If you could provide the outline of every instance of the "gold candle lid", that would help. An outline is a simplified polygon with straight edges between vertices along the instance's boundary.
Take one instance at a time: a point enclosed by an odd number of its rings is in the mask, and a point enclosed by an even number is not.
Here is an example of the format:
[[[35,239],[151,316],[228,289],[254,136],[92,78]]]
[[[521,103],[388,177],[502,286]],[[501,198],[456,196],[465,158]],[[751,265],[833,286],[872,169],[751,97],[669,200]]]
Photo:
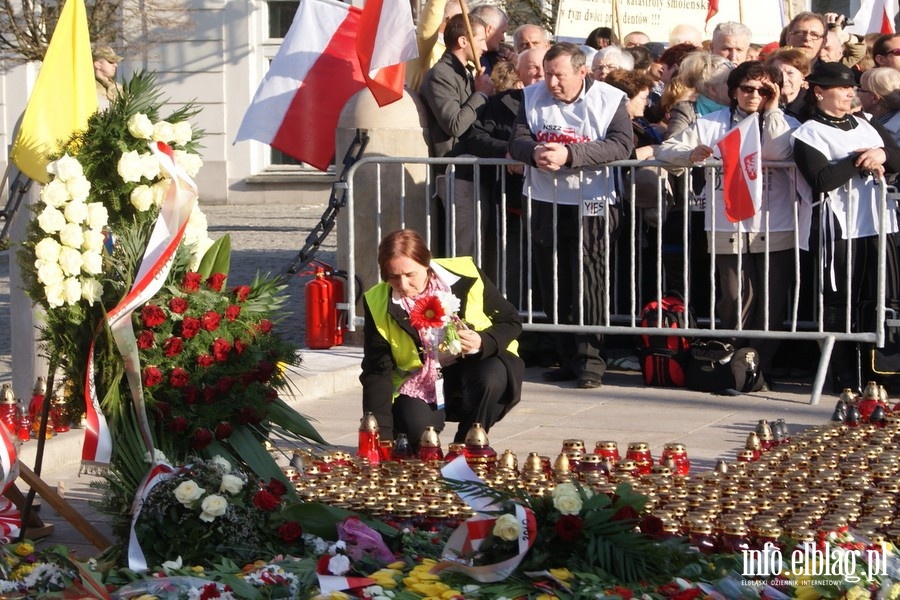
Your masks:
[[[465,439],[466,446],[487,447],[489,444],[487,433],[480,423],[474,423],[467,433]]]
[[[423,432],[420,439],[420,447],[436,448],[440,448],[440,442],[438,433],[433,426],[427,426]]]
[[[644,442],[632,442],[628,444],[628,452],[648,452],[650,448],[648,443]]]
[[[760,439],[755,431],[748,433],[745,445],[745,449],[754,450],[761,450],[761,444]]]
[[[2,391],[0,391],[0,403],[4,404],[8,404],[12,405],[17,403],[15,396],[9,383],[4,383],[2,386]]]
[[[570,473],[570,459],[568,455],[564,453],[560,453],[554,462],[553,467],[554,474],[559,475],[566,474]]]

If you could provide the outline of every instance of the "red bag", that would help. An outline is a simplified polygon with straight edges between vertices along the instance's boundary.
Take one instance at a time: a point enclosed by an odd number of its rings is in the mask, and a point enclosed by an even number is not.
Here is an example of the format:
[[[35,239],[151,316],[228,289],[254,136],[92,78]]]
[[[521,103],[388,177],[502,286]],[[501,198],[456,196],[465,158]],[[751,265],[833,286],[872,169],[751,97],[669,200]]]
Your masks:
[[[685,376],[690,358],[690,342],[686,337],[678,335],[652,335],[644,334],[640,336],[641,344],[640,349],[641,369],[645,384],[650,386],[685,387]],[[683,299],[677,292],[668,292],[661,300],[648,302],[642,309],[641,326],[680,329],[688,327],[695,327],[695,321],[692,314],[686,309]]]

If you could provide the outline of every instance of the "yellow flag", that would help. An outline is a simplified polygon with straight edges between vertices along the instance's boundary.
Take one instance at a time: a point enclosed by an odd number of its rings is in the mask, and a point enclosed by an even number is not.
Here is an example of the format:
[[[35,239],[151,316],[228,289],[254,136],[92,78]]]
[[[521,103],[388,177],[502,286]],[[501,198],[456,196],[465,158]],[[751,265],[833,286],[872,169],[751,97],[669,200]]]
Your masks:
[[[49,179],[46,169],[50,155],[76,131],[85,129],[89,118],[98,108],[89,33],[84,0],[67,0],[62,10],[39,72],[11,152],[11,158],[22,172],[37,182],[46,183]]]

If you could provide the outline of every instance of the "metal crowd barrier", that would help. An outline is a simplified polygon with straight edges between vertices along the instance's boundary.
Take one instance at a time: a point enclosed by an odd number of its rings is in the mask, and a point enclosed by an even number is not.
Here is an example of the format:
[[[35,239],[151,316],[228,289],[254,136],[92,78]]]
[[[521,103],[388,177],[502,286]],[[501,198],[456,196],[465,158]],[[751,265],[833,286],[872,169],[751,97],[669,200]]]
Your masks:
[[[782,301],[789,303],[788,316],[781,329],[745,329],[741,327],[721,328],[715,314],[718,280],[709,252],[695,249],[708,246],[702,220],[703,199],[692,191],[692,177],[689,170],[675,190],[669,191],[671,165],[656,161],[616,161],[596,170],[617,186],[621,211],[618,241],[606,218],[602,322],[584,323],[583,255],[579,260],[578,303],[580,319],[573,323],[562,322],[555,305],[549,310],[540,308],[534,275],[532,221],[534,200],[528,187],[523,188],[521,206],[509,197],[507,167],[522,165],[513,160],[466,157],[445,158],[373,157],[360,159],[347,172],[349,232],[358,231],[357,219],[366,222],[371,247],[357,248],[354,234],[348,235],[349,298],[357,298],[358,259],[364,255],[367,269],[377,273],[376,244],[386,233],[401,227],[417,227],[436,257],[470,254],[521,312],[525,331],[668,335],[669,328],[640,328],[642,307],[650,300],[662,297],[671,288],[679,289],[699,325],[678,332],[684,336],[701,338],[786,339],[818,341],[821,353],[809,403],[816,404],[820,398],[834,344],[839,341],[885,345],[885,252],[890,239],[882,217],[878,239],[876,316],[874,328],[862,332],[851,327],[856,307],[850,298],[842,308],[846,326],[830,331],[824,321],[824,286],[829,283],[820,258],[832,241],[817,224],[820,198],[811,198],[814,206],[808,252],[799,250],[799,204],[794,209],[793,285]],[[452,198],[462,169],[470,168],[475,201],[475,227],[472,252],[456,252],[461,243],[454,232],[457,216],[454,205],[435,198]],[[768,178],[779,170],[796,190],[804,184],[793,162],[763,163],[763,206],[767,204]],[[703,166],[704,175],[718,187],[722,162],[709,160]],[[879,200],[882,216],[895,209],[892,197],[883,181]],[[363,323],[360,304],[350,303],[348,325],[351,332]],[[640,166],[657,169],[640,185],[627,174]],[[418,167],[425,175],[411,185],[408,169]],[[552,269],[554,300],[559,292],[558,267]],[[845,286],[850,286],[852,257],[848,251]],[[652,215],[665,216],[667,225],[654,228]],[[739,278],[737,315],[741,314],[743,289]],[[766,240],[764,263],[768,274],[771,249]],[[387,222],[382,218],[388,208],[400,215]],[[766,277],[762,299],[769,298],[769,281]],[[420,214],[416,224],[407,217],[415,209]],[[553,236],[554,265],[558,238]],[[496,174],[500,177],[492,181],[493,193],[486,185]],[[675,279],[666,271],[681,271]],[[362,281],[366,289],[377,281]],[[738,273],[741,269],[742,254],[738,254]],[[553,209],[554,231],[558,212]],[[583,241],[583,231],[578,231],[579,244]],[[767,301],[764,321],[769,322]],[[383,188],[392,187],[388,198]],[[671,248],[682,249],[671,256]]]

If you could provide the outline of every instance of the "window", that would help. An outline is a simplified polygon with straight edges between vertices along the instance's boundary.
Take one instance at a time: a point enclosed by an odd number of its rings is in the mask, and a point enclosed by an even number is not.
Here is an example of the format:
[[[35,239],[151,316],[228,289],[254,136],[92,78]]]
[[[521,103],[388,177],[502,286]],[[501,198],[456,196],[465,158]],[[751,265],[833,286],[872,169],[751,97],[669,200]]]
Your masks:
[[[299,0],[268,0],[267,5],[268,12],[265,26],[266,36],[262,48],[267,65],[271,63],[291,25],[299,5]],[[269,164],[274,167],[292,165],[304,167],[302,163],[276,149],[269,147]]]

